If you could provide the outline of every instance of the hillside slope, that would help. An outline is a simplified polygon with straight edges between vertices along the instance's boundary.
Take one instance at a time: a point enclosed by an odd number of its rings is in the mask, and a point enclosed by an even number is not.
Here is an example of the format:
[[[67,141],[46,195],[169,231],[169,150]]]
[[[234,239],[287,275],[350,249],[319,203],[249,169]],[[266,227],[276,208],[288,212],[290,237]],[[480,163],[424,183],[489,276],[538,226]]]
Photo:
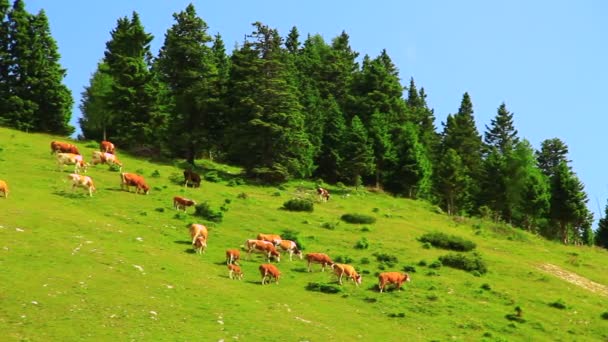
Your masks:
[[[332,187],[332,199],[326,203],[317,202],[312,182],[292,182],[280,188],[203,181],[200,189],[185,188],[179,184],[182,170],[173,165],[153,163],[118,152],[127,172],[143,173],[152,188],[148,197],[120,190],[119,172],[110,171],[105,164],[90,168],[87,174],[96,182],[97,192],[90,199],[81,188],[72,192],[66,178],[70,170],[59,171],[49,148],[50,141],[66,139],[40,134],[28,134],[0,127],[0,178],[7,181],[11,189],[9,197],[0,199],[0,331],[7,340],[153,340],[216,341],[220,340],[315,341],[428,341],[432,340],[487,341],[595,341],[608,339],[608,320],[602,318],[608,311],[608,252],[597,248],[565,246],[543,240],[519,230],[471,219],[456,221],[423,202],[393,198],[384,194],[361,191],[340,192]],[[290,262],[284,255],[278,266],[282,273],[279,284],[261,286],[258,266],[265,260],[258,254],[241,262],[246,277],[241,281],[229,280],[224,257],[226,248],[236,248],[259,233],[282,233],[287,230],[297,232],[306,252],[324,252],[335,258],[345,259],[363,273],[362,287],[347,281],[336,295],[306,290],[309,282],[337,286],[335,278],[315,265],[313,273],[306,272],[306,262],[298,259]],[[476,250],[487,264],[488,272],[480,276],[444,266],[439,268],[430,267],[446,250],[425,247],[417,240],[422,234],[438,231],[459,236],[477,243]],[[194,216],[192,207],[183,215],[172,209],[172,197],[179,194],[208,204],[215,209],[225,205],[224,222],[210,225],[209,247],[204,255],[193,254],[186,226],[192,222],[209,223]],[[375,274],[383,269],[399,271],[409,265],[412,279],[402,290],[378,294]],[[283,202],[294,197],[309,197],[316,200],[313,213],[280,211]],[[344,213],[359,213],[376,217],[376,224],[350,225],[339,220]],[[201,161],[208,167],[217,167],[224,178],[235,176],[237,169]],[[88,161],[97,143],[75,142]],[[392,267],[377,261],[378,252],[398,260]],[[517,306],[523,310],[519,322],[512,317]],[[369,248],[354,248],[360,241],[368,241]]]

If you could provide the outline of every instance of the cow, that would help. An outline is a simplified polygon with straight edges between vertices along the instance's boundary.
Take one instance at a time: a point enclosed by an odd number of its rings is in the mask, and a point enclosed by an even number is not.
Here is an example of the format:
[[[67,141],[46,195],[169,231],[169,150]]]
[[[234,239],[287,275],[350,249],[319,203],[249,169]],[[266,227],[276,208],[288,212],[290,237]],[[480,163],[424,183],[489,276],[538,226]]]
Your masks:
[[[410,277],[407,273],[395,272],[384,272],[379,274],[378,278],[379,280],[379,289],[381,294],[387,284],[396,284],[396,288],[400,291],[403,283],[411,281]]]
[[[103,164],[114,165],[118,165],[120,170],[122,170],[123,165],[118,159],[116,155],[107,152],[93,151],[92,158],[92,162],[91,160],[92,165]]]
[[[92,192],[96,191],[93,180],[88,176],[81,175],[73,173],[67,176],[68,180],[72,181],[72,190],[73,192],[76,187],[81,187],[88,191],[90,197],[92,197]]]
[[[8,185],[5,180],[0,180],[0,191],[6,199],[7,197],[8,199],[9,190]]]
[[[207,240],[208,236],[208,231],[207,227],[201,224],[193,223],[189,226],[190,237],[191,236],[193,245],[195,244],[196,240],[199,236],[204,238],[205,242]]]
[[[339,264],[335,263],[331,266],[334,271],[334,272],[338,277],[339,284],[342,285],[342,279],[344,275],[352,279],[357,287],[361,284],[362,278],[355,270],[353,266],[345,264]]]
[[[50,147],[51,145],[51,154],[58,152],[65,153],[81,154],[80,153],[75,145],[69,143],[56,141],[52,141]]]
[[[282,240],[279,244],[278,246],[280,249],[289,253],[289,260],[292,261],[292,258],[293,254],[297,255],[300,259],[301,261],[303,257],[301,250],[297,248],[297,244],[293,241],[289,240]]]
[[[228,264],[227,266],[229,270],[229,278],[232,279],[236,279],[240,280],[243,278],[243,274],[241,269],[240,266],[232,264]]]
[[[142,176],[137,174],[129,173],[121,173],[121,190],[126,187],[127,191],[130,192],[129,186],[136,186],[136,193],[140,193],[140,189],[145,195],[149,194],[149,190],[150,188],[147,184]]]
[[[276,279],[274,280],[277,285],[281,274],[281,273],[277,267],[275,265],[271,264],[261,264],[259,267],[260,272],[262,276],[262,285],[266,284],[265,283],[266,278],[268,277],[269,283],[272,278]]]
[[[100,151],[106,153],[115,154],[115,148],[114,144],[109,141],[104,140],[100,142]]]
[[[280,254],[272,243],[267,241],[259,240],[250,240],[245,241],[245,247],[248,253],[248,259],[251,260],[251,253],[253,252],[264,253],[267,257],[269,263],[272,257],[280,263]]]
[[[237,264],[237,262],[240,258],[240,251],[237,249],[228,249],[226,252],[226,261],[227,265],[233,264]]]
[[[276,234],[266,234],[260,233],[259,235],[258,233],[257,239],[260,240],[271,242],[276,246],[278,246],[282,240],[281,236]]]
[[[308,253],[305,257],[308,263],[308,272],[312,272],[311,265],[314,263],[318,263],[322,265],[321,271],[325,272],[325,267],[329,265],[331,267],[334,263],[328,255],[323,253]]]
[[[317,193],[319,196],[320,200],[326,202],[330,199],[330,195],[328,190],[324,188],[320,187],[317,188]]]
[[[64,165],[75,165],[74,173],[78,174],[82,169],[85,173],[87,171],[88,163],[85,162],[82,156],[78,154],[68,153],[57,153],[57,157],[58,169],[62,172]]]
[[[190,169],[187,169],[183,171],[184,179],[185,179],[184,184],[185,182],[184,186],[187,187],[189,182],[190,183],[191,183],[193,187],[197,188],[200,187],[201,179],[200,175]]]
[[[189,199],[179,196],[175,196],[173,199],[173,205],[176,210],[182,209],[185,213],[187,207],[189,207],[197,204],[194,200]]]
[[[193,242],[195,252],[199,254],[204,253],[207,246],[207,241],[205,237],[203,236],[197,236],[195,239],[194,244]]]

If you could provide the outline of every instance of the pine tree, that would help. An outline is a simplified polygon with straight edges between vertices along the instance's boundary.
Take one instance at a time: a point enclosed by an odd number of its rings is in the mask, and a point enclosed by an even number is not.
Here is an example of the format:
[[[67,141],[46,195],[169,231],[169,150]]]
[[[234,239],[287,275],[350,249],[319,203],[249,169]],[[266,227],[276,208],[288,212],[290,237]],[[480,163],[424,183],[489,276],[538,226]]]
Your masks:
[[[353,51],[350,45],[350,36],[344,31],[332,40],[331,47],[327,56],[325,56],[322,71],[322,78],[320,86],[321,96],[324,98],[331,94],[335,99],[346,116],[347,120],[351,120],[356,113],[350,110],[351,104],[350,94],[349,93],[352,88],[352,83],[354,74],[359,68],[356,59],[360,53]]]
[[[589,213],[586,204],[588,201],[587,195],[584,191],[584,186],[566,164],[562,162],[555,169],[555,173],[552,178],[551,196],[550,217],[557,225],[557,230],[548,231],[550,238],[560,238],[564,244],[568,244],[573,233],[573,230],[584,225],[585,221],[589,219]]]
[[[471,202],[469,195],[466,191],[470,187],[469,183],[472,181],[467,175],[463,164],[458,152],[453,149],[449,148],[443,153],[436,166],[435,179],[435,185],[440,201],[440,206],[447,211],[448,215],[456,215],[467,209]]]
[[[10,6],[8,0],[0,0],[0,124],[7,125],[11,125],[7,114],[9,111],[8,100],[10,96],[10,81],[11,83],[10,74],[11,63],[10,44],[10,35],[8,15],[9,14]]]
[[[100,62],[95,72],[90,79],[89,84],[82,93],[80,108],[83,117],[79,119],[79,124],[85,138],[92,140],[106,140],[115,133],[111,126],[115,115],[108,106],[109,98],[112,93],[113,79],[109,74],[109,68],[105,63]]]
[[[391,179],[390,184],[394,184],[393,191],[403,194],[411,198],[429,198],[432,187],[431,179],[432,173],[431,163],[426,150],[418,141],[418,132],[415,126],[410,123],[406,123],[394,134],[395,138],[394,146],[397,160],[396,167],[391,170]]]
[[[288,52],[293,55],[297,54],[299,51],[300,42],[299,41],[299,33],[297,29],[298,28],[294,26],[290,31],[285,42],[285,46]]]
[[[568,149],[566,144],[558,138],[544,140],[541,144],[541,149],[535,153],[536,155],[539,167],[547,177],[552,177],[554,174],[556,169],[560,164],[565,163],[567,164],[571,161],[567,159]]]
[[[408,121],[414,123],[418,127],[420,143],[425,147],[434,164],[437,160],[437,156],[440,139],[440,135],[436,132],[434,111],[427,106],[426,99],[427,95],[422,87],[419,92],[412,77],[406,91],[408,95],[406,100]]]
[[[223,139],[226,135],[229,108],[227,103],[228,85],[230,74],[230,60],[227,54],[223,40],[219,32],[214,38],[212,48],[212,53],[214,57],[214,62],[217,67],[217,72],[216,93],[219,100],[212,104],[214,114],[210,119],[209,125],[210,129],[209,134],[210,156],[213,160],[213,150],[221,157],[225,154],[227,150]]]
[[[519,142],[519,138],[517,136],[517,131],[514,127],[513,118],[513,114],[507,110],[505,103],[503,103],[499,106],[496,117],[491,120],[491,125],[489,128],[486,124],[486,130],[484,140],[486,146],[497,148],[500,153],[504,155],[512,151],[515,145]]]
[[[594,241],[597,246],[602,247],[608,249],[608,203],[605,207],[604,215],[598,222],[598,227],[595,233],[595,241]]]
[[[358,187],[362,184],[362,177],[369,174],[373,171],[374,165],[373,151],[370,140],[368,139],[367,130],[357,115],[351,121],[350,130],[347,134],[347,139],[344,147],[345,149],[343,153],[344,157],[343,170],[346,181]]]
[[[346,149],[344,145],[347,141],[347,128],[345,119],[336,101],[331,97],[323,102],[323,107],[326,108],[326,118],[324,134],[321,141],[319,155],[316,161],[318,167],[315,174],[320,177],[331,183],[335,182],[346,177],[342,172],[343,168],[344,156]]]

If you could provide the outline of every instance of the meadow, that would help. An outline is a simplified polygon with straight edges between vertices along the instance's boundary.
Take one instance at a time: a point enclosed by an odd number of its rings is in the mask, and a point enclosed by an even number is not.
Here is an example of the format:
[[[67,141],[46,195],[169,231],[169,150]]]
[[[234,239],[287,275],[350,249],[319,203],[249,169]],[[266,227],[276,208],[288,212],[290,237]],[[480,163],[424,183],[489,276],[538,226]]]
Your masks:
[[[156,162],[117,152],[124,165],[123,171],[143,174],[151,188],[149,196],[121,190],[119,173],[102,164],[89,168],[87,173],[95,182],[97,190],[91,198],[83,189],[72,190],[66,179],[72,168],[59,171],[49,146],[51,141],[68,139],[44,134],[29,134],[0,127],[0,177],[10,185],[9,197],[0,199],[0,331],[4,341],[134,340],[139,341],[512,341],[608,341],[608,251],[594,247],[561,245],[509,226],[478,219],[449,217],[431,204],[362,189],[328,186],[332,196],[328,202],[319,202],[313,181],[293,181],[277,187],[249,184],[240,178],[240,169],[203,160],[196,161],[205,179],[199,188],[183,188],[182,161]],[[225,249],[238,247],[258,233],[287,233],[301,241],[305,252],[322,252],[351,264],[364,276],[359,288],[351,281],[338,286],[336,277],[314,264],[312,273],[306,272],[306,261],[283,256],[277,265],[282,273],[279,284],[262,285],[258,266],[266,261],[259,253],[249,259],[242,251],[243,280],[230,280],[225,263]],[[454,252],[420,242],[421,235],[440,231],[475,243],[474,252]],[[173,209],[172,199],[175,194],[191,198],[222,213],[222,222],[211,222],[195,215],[192,207],[184,214]],[[475,254],[487,268],[487,273],[468,272],[443,265],[437,259],[451,253]],[[412,280],[399,291],[377,292],[377,272],[408,270]],[[193,252],[187,226],[194,222],[208,225],[209,237],[207,253],[199,255]],[[292,212],[280,208],[292,198],[310,199],[314,204],[313,212]],[[372,224],[351,224],[340,219],[347,213],[369,215],[377,220]],[[98,147],[98,142],[75,141],[87,161]],[[336,290],[336,294],[318,291],[313,284]]]

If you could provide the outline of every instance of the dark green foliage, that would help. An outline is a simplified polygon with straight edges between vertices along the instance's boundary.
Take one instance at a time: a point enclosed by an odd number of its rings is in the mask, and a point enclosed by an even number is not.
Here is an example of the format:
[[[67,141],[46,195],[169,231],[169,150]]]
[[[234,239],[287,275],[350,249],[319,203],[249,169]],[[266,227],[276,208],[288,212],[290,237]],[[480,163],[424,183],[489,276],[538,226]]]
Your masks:
[[[342,292],[342,287],[338,285],[334,284],[329,284],[318,282],[309,282],[307,286],[306,287],[307,290],[312,291],[321,292],[331,294],[339,293]]]
[[[571,161],[567,159],[568,152],[568,148],[566,144],[558,138],[544,140],[541,144],[541,149],[535,152],[539,167],[547,177],[552,177],[556,172],[558,166],[563,163],[567,164]]]
[[[389,267],[393,267],[394,266],[398,263],[398,259],[396,256],[383,253],[373,253],[373,254],[376,258],[377,261]]]
[[[368,249],[369,247],[369,243],[366,237],[362,237],[355,245],[355,248],[358,249]]]
[[[337,263],[344,263],[348,264],[355,260],[354,259],[348,256],[345,256],[339,255],[335,257],[334,260]]]
[[[249,197],[247,193],[241,192],[243,193],[239,193],[237,196],[237,198],[242,199],[247,199]]]
[[[370,263],[370,260],[368,258],[364,257],[362,259],[361,257],[360,263],[364,265],[366,265]]]
[[[608,249],[608,203],[605,207],[604,214],[600,219],[598,223],[598,227],[595,234],[595,245]]]
[[[452,253],[439,257],[439,259],[443,265],[454,268],[464,270],[468,272],[472,272],[476,271],[481,274],[485,274],[487,272],[487,268],[484,262],[479,255],[475,254],[470,255],[462,254],[456,254]]]
[[[336,224],[334,223],[329,222],[325,222],[320,226],[323,228],[330,230],[334,230],[336,228]]]
[[[195,211],[194,216],[198,216],[210,221],[220,223],[218,222],[222,222],[223,218],[223,212],[221,211],[216,211],[211,208],[208,202],[202,202],[204,203],[197,204],[195,207]]]
[[[299,211],[312,212],[314,209],[314,203],[308,199],[304,199],[294,198],[284,202],[282,209],[284,209],[290,211]]]
[[[394,147],[396,151],[396,164],[391,173],[387,182],[393,191],[411,198],[427,198],[431,195],[432,185],[431,181],[432,167],[431,162],[427,151],[423,145],[419,143],[417,128],[412,124],[408,123],[394,130]]]
[[[158,170],[154,170],[151,174],[150,176],[153,178],[159,178],[161,176],[159,171]]]
[[[363,226],[361,229],[362,232],[370,232],[371,230],[371,228],[367,226]]]
[[[160,212],[161,212],[161,213],[165,211],[165,208],[159,207],[160,208],[155,208],[155,211]]]
[[[403,271],[405,272],[416,273],[416,267],[412,265],[407,265],[403,267]]]
[[[299,232],[294,230],[288,229],[287,230],[283,230],[281,234],[280,234],[283,239],[288,240],[295,242],[298,249],[303,250],[305,249],[305,247],[302,242],[302,241],[299,237]]]
[[[81,102],[79,107],[83,115],[79,120],[79,124],[85,138],[96,140],[107,140],[109,136],[114,136],[115,130],[111,125],[115,119],[115,115],[109,107],[109,97],[112,95],[113,79],[109,72],[109,66],[101,61],[98,65],[89,82],[81,94]]]
[[[376,219],[373,217],[368,215],[362,214],[348,213],[350,214],[345,214],[341,216],[342,220],[348,223],[357,224],[371,224],[376,222]]]
[[[491,291],[491,287],[490,284],[486,283],[485,283],[481,285],[481,289],[489,291],[490,289]]]
[[[601,315],[601,318],[605,320],[608,320],[608,311],[605,311],[607,312],[603,312]]]
[[[360,182],[361,177],[369,174],[373,171],[374,165],[374,159],[372,145],[370,141],[365,127],[358,116],[354,116],[351,122],[350,129],[347,134],[346,141],[344,146],[345,150],[344,153],[343,170],[345,178],[349,183],[357,187],[361,185]]]
[[[109,166],[109,170],[113,172],[117,172],[121,171],[120,165],[119,167],[117,164],[112,164]]]
[[[402,318],[406,317],[405,314],[406,313],[400,312],[398,313],[392,313],[388,314],[388,317],[395,318]]]
[[[548,305],[554,308],[556,308],[562,310],[567,308],[567,306],[563,300],[561,299],[559,299],[554,302],[549,303]]]
[[[432,269],[440,269],[443,265],[441,261],[442,260],[436,260],[432,262],[428,267]]]
[[[217,171],[210,171],[206,173],[205,172],[204,179],[209,182],[216,183],[220,182],[222,180]]]
[[[505,318],[511,321],[514,321],[520,323],[525,323],[526,321],[526,320],[516,314],[509,314],[505,315]]]
[[[452,235],[448,235],[440,232],[434,232],[425,234],[418,239],[422,242],[427,242],[431,244],[435,247],[445,249],[459,251],[469,251],[473,250],[477,245],[473,242],[460,237]]]
[[[344,145],[346,141],[347,128],[344,116],[334,98],[330,96],[327,100],[323,101],[326,112],[326,118],[325,127],[321,141],[320,152],[316,159],[318,167],[314,174],[322,177],[329,182],[334,182],[345,177],[341,171],[343,163],[345,151]]]

